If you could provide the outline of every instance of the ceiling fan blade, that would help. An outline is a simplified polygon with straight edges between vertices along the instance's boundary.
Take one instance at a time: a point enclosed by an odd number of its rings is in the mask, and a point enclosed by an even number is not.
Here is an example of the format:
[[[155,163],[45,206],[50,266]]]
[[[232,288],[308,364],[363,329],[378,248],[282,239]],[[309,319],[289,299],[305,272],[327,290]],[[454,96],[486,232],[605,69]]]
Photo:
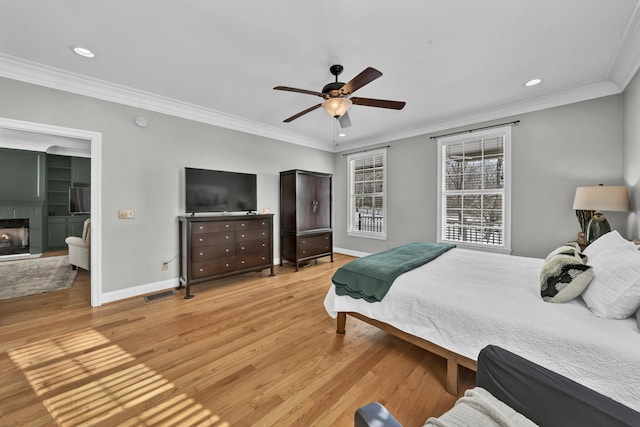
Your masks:
[[[363,71],[346,84],[339,90],[342,95],[347,95],[352,93],[374,80],[384,75],[379,71],[371,67],[368,67]]]
[[[351,126],[351,123],[349,115],[347,110],[343,115],[338,118],[339,123],[341,128],[346,128]]]
[[[323,94],[319,92],[302,89],[295,88],[283,86],[277,86],[272,89],[277,90],[278,90],[294,92],[301,93],[318,96],[320,97],[324,97],[324,95]]]
[[[403,109],[406,103],[407,102],[400,101],[382,100],[378,99],[364,98],[352,97],[348,99],[350,99],[353,104],[358,105],[373,107],[392,109],[399,110]]]
[[[302,116],[303,115],[308,113],[320,107],[321,107],[322,104],[318,104],[316,105],[311,107],[288,118],[283,121],[287,123],[292,121]]]

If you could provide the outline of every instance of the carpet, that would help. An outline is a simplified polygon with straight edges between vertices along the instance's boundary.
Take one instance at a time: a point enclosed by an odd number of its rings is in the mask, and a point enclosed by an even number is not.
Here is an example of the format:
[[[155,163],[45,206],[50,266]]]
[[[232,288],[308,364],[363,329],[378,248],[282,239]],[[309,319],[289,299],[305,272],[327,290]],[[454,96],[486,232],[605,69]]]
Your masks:
[[[0,300],[54,291],[72,287],[78,270],[72,270],[68,256],[58,256],[56,257],[50,257],[0,262]]]

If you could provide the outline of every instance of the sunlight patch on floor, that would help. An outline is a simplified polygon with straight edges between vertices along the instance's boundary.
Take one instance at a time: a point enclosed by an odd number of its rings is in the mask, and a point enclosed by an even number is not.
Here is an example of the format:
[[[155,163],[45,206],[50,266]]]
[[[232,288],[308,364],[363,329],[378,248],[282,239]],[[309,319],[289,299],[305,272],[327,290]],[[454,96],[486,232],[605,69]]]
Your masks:
[[[194,425],[225,427],[230,425],[183,393],[176,395],[176,386],[142,363],[136,363],[136,358],[117,345],[110,344],[109,339],[93,329],[89,329],[11,349],[8,353],[15,364],[19,367],[58,425],[65,427],[86,426],[112,421],[122,426],[167,426]]]

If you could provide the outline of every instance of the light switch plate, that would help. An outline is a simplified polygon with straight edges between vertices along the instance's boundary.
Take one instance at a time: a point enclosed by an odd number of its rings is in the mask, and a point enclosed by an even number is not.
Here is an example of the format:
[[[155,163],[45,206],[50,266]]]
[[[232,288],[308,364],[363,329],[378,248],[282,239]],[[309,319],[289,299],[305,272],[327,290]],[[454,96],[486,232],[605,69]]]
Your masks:
[[[119,210],[118,211],[118,218],[121,219],[133,219],[134,217],[134,211],[132,210],[125,209],[121,209]]]

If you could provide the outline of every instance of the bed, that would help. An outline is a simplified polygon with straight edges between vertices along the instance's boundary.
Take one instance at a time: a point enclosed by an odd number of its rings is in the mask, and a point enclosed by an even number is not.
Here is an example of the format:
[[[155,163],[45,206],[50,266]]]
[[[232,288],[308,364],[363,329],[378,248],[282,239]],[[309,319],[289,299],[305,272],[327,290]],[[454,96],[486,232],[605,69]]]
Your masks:
[[[503,255],[457,248],[444,253],[434,260],[400,275],[380,302],[372,302],[336,294],[333,284],[328,291],[324,303],[327,313],[337,319],[337,331],[344,334],[347,315],[360,319],[441,356],[447,359],[447,390],[454,395],[458,394],[458,367],[463,366],[476,371],[478,354],[486,345],[497,345],[584,385],[640,412],[640,332],[634,316],[623,319],[596,317],[580,296],[562,304],[547,303],[541,298],[539,278],[545,259]],[[640,273],[640,252],[634,247],[637,256]]]

